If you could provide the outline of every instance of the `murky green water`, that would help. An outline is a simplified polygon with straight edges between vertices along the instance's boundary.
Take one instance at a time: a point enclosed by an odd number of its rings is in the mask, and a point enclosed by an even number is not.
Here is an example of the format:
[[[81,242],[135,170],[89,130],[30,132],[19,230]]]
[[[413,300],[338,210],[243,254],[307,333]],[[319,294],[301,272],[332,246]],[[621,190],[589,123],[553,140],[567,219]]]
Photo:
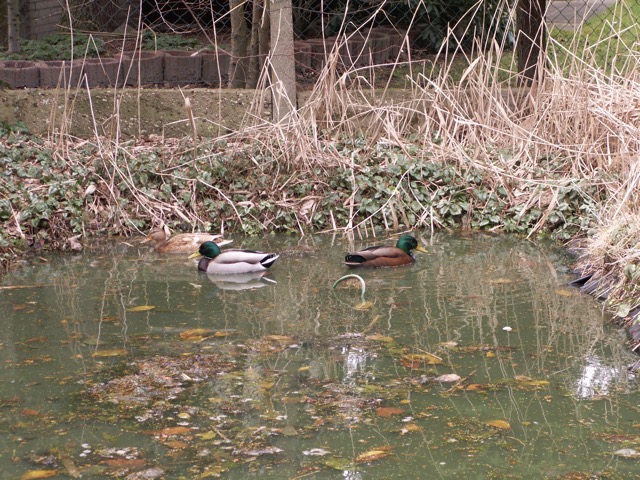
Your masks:
[[[624,335],[604,322],[597,302],[566,287],[568,260],[559,249],[509,237],[439,235],[428,240],[430,252],[411,267],[359,272],[368,285],[364,304],[357,287],[331,289],[333,282],[348,271],[340,264],[345,251],[386,239],[346,241],[332,236],[235,240],[241,246],[283,252],[266,281],[254,279],[247,283],[213,282],[182,256],[163,256],[123,243],[90,254],[38,257],[0,281],[0,360],[0,478],[57,472],[59,478],[157,478],[226,478],[407,479],[430,478],[639,478],[640,461],[615,455],[616,450],[640,448],[639,396],[636,381],[625,370],[636,358],[624,348]],[[456,381],[442,383],[434,380],[448,373],[461,377]]]

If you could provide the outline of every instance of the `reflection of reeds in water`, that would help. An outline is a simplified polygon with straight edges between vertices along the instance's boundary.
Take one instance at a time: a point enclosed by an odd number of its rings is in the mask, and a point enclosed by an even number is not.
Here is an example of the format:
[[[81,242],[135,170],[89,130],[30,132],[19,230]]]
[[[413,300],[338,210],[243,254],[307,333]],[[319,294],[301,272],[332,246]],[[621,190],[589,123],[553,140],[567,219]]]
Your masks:
[[[306,237],[301,241],[305,255],[282,253],[281,263],[267,276],[272,280],[262,288],[243,290],[221,288],[207,276],[199,273],[192,261],[140,250],[140,258],[131,257],[132,249],[95,252],[89,267],[70,260],[68,270],[80,269],[74,274],[51,277],[61,283],[56,296],[62,317],[81,320],[82,335],[111,343],[116,329],[127,343],[127,337],[165,328],[210,328],[222,331],[236,331],[256,340],[267,335],[285,335],[293,337],[296,343],[316,349],[326,345],[347,347],[372,334],[390,335],[407,348],[430,352],[441,351],[441,343],[454,341],[462,344],[490,348],[513,347],[529,355],[512,366],[509,355],[496,355],[500,376],[527,375],[538,377],[549,368],[560,371],[576,365],[589,353],[597,354],[604,337],[604,322],[594,311],[592,300],[565,286],[570,276],[557,273],[561,253],[513,238],[479,235],[468,238],[434,235],[431,240],[430,254],[420,254],[413,266],[359,272],[366,282],[366,303],[362,302],[361,289],[332,289],[333,282],[349,272],[342,264],[344,253],[353,247],[372,243],[368,238],[345,244],[328,236]],[[293,237],[267,244],[272,251],[295,252]],[[154,305],[152,312],[131,312],[131,306]],[[491,381],[498,371],[488,369],[481,374]],[[622,355],[624,346],[613,343],[608,347]],[[79,289],[70,287],[75,282],[89,290],[81,295]],[[557,351],[563,352],[564,366],[558,366]],[[215,278],[219,282],[228,283],[236,279]],[[249,247],[258,247],[256,243],[238,241]],[[91,313],[86,313],[87,303],[92,304]]]

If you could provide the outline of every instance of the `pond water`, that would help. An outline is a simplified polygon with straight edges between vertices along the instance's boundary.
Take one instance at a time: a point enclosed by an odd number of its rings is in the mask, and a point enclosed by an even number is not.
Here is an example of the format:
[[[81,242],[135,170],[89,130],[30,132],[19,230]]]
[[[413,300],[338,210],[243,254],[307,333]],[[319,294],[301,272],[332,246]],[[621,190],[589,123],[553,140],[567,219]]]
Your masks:
[[[606,323],[598,302],[568,287],[570,260],[560,248],[512,237],[477,234],[421,236],[431,253],[417,255],[417,263],[408,267],[352,272],[341,264],[345,251],[393,240],[385,237],[349,240],[336,236],[279,237],[235,239],[235,246],[281,252],[281,257],[264,279],[212,279],[196,271],[195,262],[184,255],[161,256],[131,242],[120,242],[85,253],[30,258],[24,266],[0,279],[0,360],[0,478],[114,478],[337,479],[500,478],[639,478],[640,460],[632,458],[640,447],[640,398],[636,379],[626,372],[636,357],[626,349],[624,333]],[[332,284],[346,273],[359,273],[367,284],[364,300],[358,282]]]

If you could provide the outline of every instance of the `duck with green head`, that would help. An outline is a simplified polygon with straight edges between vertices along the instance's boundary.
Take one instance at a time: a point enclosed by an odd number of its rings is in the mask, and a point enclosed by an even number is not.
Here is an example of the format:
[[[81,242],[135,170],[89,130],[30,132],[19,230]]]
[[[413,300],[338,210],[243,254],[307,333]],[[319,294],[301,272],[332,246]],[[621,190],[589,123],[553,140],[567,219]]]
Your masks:
[[[221,251],[218,245],[212,241],[206,241],[200,245],[198,252],[192,254],[189,258],[193,258],[202,256],[198,264],[198,270],[211,274],[236,274],[267,271],[280,256],[274,253],[267,253],[258,251],[237,249],[232,249]]]
[[[413,236],[407,235],[403,235],[398,240],[395,246],[374,246],[352,253],[346,255],[344,264],[349,267],[354,268],[368,268],[391,267],[411,264],[416,262],[411,250],[427,253],[427,250],[419,245],[418,241]]]

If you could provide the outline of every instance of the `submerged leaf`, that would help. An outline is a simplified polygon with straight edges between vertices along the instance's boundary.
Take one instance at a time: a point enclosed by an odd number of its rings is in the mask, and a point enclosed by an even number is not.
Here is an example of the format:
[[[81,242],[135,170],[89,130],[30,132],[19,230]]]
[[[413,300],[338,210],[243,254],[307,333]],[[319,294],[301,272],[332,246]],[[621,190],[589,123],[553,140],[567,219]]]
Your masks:
[[[634,449],[630,448],[623,448],[625,449],[621,449],[614,452],[614,455],[626,458],[640,458],[640,452]]]
[[[367,463],[381,459],[390,455],[390,453],[387,448],[381,448],[379,449],[374,449],[363,453],[357,456],[355,460],[356,463]]]
[[[207,337],[211,336],[212,332],[211,330],[200,328],[192,329],[180,333],[180,337],[185,340],[192,341],[201,341]]]
[[[58,475],[58,470],[32,470],[23,474],[20,478],[20,480],[32,480],[37,479],[50,478]]]
[[[370,301],[366,301],[356,305],[355,306],[354,308],[359,311],[365,311],[371,309],[374,305],[374,303]]]
[[[103,350],[97,351],[92,353],[92,357],[96,358],[109,357],[119,356],[126,355],[128,354],[127,350],[123,349],[112,349],[108,350]]]
[[[377,415],[385,418],[389,418],[394,415],[399,415],[404,414],[404,410],[400,408],[396,407],[380,407],[376,409],[376,413]]]
[[[136,312],[147,311],[151,310],[155,308],[155,306],[145,305],[140,305],[142,306],[138,306],[132,307],[127,309],[128,312]]]
[[[375,334],[373,335],[365,336],[366,340],[390,343],[394,342],[394,340],[392,337],[380,335],[381,334]]]
[[[341,471],[345,471],[350,470],[353,466],[350,460],[343,458],[339,458],[335,457],[327,459],[323,462],[324,465],[335,470]]]
[[[324,456],[330,453],[330,451],[320,448],[311,448],[313,449],[302,451],[303,455],[312,456]]]
[[[273,334],[275,335],[268,335],[264,337],[263,336],[264,340],[279,342],[284,343],[295,343],[295,341],[292,336],[281,335],[277,335]]]
[[[409,368],[419,368],[422,364],[435,365],[444,364],[441,358],[435,355],[428,353],[424,354],[408,354],[402,355],[401,360],[402,365]]]
[[[251,456],[273,455],[279,453],[280,453],[284,450],[276,446],[272,446],[259,449],[239,449],[233,452],[236,454]]]
[[[170,427],[163,429],[154,431],[146,432],[156,435],[170,436],[171,435],[181,435],[191,433],[192,430],[190,428],[182,426],[178,426],[176,427]]]
[[[510,424],[506,421],[502,420],[491,420],[493,421],[484,422],[488,425],[497,428],[501,430],[510,430],[511,428]]]
[[[433,379],[434,382],[445,383],[453,383],[458,381],[462,378],[459,375],[455,374],[444,374],[434,378]]]

